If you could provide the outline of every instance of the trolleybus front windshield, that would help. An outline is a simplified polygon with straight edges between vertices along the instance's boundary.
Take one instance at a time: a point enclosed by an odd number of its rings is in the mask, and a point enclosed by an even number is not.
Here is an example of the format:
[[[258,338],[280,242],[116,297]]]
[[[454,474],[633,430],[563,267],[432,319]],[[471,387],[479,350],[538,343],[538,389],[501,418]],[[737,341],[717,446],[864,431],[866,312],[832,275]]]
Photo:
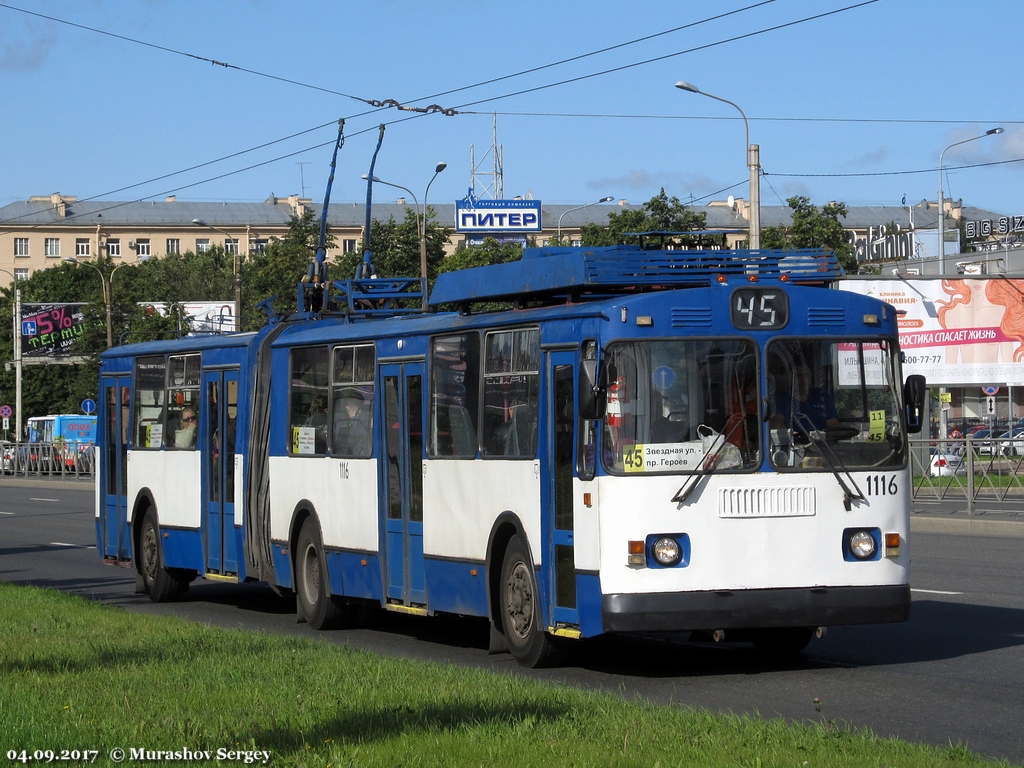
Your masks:
[[[781,471],[828,471],[902,466],[905,461],[905,437],[899,411],[898,374],[892,345],[878,340],[788,339],[767,345],[763,377],[759,349],[751,339],[700,339],[614,342],[607,349],[608,395],[602,447],[603,466],[613,474],[683,473],[708,470],[751,471],[761,467],[766,430],[770,466]]]

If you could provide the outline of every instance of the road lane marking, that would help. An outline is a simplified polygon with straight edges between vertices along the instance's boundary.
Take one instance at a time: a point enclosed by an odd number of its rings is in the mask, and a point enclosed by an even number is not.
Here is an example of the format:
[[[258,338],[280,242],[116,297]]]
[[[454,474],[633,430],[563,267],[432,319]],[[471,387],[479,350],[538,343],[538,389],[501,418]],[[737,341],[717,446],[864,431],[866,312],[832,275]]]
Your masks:
[[[932,590],[911,588],[911,592],[915,592],[927,594],[948,595],[963,595],[963,592],[950,591]]]
[[[60,542],[50,542],[47,546],[53,546],[73,548],[89,548],[88,545],[83,545],[70,543]]]
[[[59,502],[59,499],[47,498],[35,498],[29,497],[31,501],[54,502]]]
[[[0,515],[14,516],[17,513],[0,511]]]

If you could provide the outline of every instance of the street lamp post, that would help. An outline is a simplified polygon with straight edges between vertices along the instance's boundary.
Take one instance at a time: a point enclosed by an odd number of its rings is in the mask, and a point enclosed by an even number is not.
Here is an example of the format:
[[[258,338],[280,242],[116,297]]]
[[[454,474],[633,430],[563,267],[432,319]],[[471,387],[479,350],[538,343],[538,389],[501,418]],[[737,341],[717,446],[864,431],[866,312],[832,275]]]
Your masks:
[[[557,224],[556,238],[560,246],[561,244],[561,220],[567,213],[587,208],[599,204],[609,202],[614,199],[612,196],[607,196],[596,201],[583,205],[568,209],[559,216]]]
[[[94,269],[100,275],[106,318],[106,341],[108,350],[113,346],[112,339],[112,279],[117,270],[130,262],[123,262],[114,267],[108,278],[99,267],[90,262],[81,261],[75,257],[63,257],[64,262],[76,264],[84,264]],[[152,257],[146,255],[138,257],[136,263],[147,261]]]
[[[234,314],[235,330],[241,332],[241,285],[240,266],[241,260],[240,247],[240,242],[234,247],[233,253]],[[229,241],[235,239],[231,234],[220,228],[213,226],[198,218],[196,218],[191,221],[195,225],[205,227],[224,234]]]
[[[750,209],[748,247],[755,250],[760,248],[760,202],[759,179],[760,168],[759,157],[759,146],[749,142],[749,123],[745,114],[741,108],[733,102],[723,98],[700,90],[696,85],[683,81],[678,81],[674,86],[680,89],[705,96],[731,105],[739,111],[744,121],[746,134],[746,154],[750,177]]]
[[[988,130],[983,134],[967,139],[953,143],[944,148],[940,154],[939,163],[938,219],[938,234],[939,274],[941,280],[945,274],[944,212],[944,204],[942,184],[942,172],[943,156],[948,149],[992,135],[1002,134],[1003,130],[1002,126]],[[947,409],[942,406],[946,405],[942,401],[947,390],[946,387],[940,387],[940,409],[939,413],[940,431],[939,440],[944,451],[947,437]]]
[[[18,279],[16,275],[5,269],[0,269],[3,272],[10,275],[13,281],[15,303],[12,315],[13,329],[14,359],[16,379],[15,418],[15,442],[20,442],[22,436],[21,432],[22,420],[22,368],[21,331],[20,321],[21,317],[21,297],[20,288],[17,287]]]
[[[372,182],[381,184],[403,190],[411,196],[415,204],[418,226],[420,269],[422,292],[422,309],[425,313],[428,309],[427,298],[427,265],[426,240],[427,196],[430,187],[435,179],[448,165],[442,161],[437,164],[433,175],[427,185],[424,194],[424,199],[422,213],[418,199],[415,194],[407,187],[382,180],[375,176],[372,177]],[[369,178],[365,173],[361,178],[365,180]]]
[[[944,216],[944,202],[942,172],[943,157],[947,149],[993,135],[1004,133],[1002,126],[988,130],[983,134],[951,144],[944,148],[940,154],[939,165],[938,217],[938,242],[940,277],[944,276],[945,272]]]

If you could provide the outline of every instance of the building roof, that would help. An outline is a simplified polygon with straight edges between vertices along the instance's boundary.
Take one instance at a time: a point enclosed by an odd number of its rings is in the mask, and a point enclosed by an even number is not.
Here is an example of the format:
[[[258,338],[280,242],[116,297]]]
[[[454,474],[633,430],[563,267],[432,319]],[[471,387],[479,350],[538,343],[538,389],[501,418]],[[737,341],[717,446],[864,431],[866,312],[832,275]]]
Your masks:
[[[59,205],[54,203],[56,195],[14,202],[0,208],[0,226],[136,227],[141,226],[189,227],[196,218],[213,227],[265,226],[286,227],[297,206],[311,209],[318,220],[323,202],[271,197],[261,203],[165,201],[119,201],[97,200],[80,201],[64,195]],[[937,225],[937,204],[922,201],[912,206],[848,206],[848,215],[840,220],[847,229],[863,229],[895,222],[910,225],[911,216],[916,229],[935,229]],[[553,229],[561,217],[562,228],[577,228],[585,224],[606,225],[609,213],[641,209],[640,205],[594,205],[586,207],[542,204],[542,220],[546,229]],[[689,206],[692,211],[706,213],[706,228],[717,230],[745,229],[749,221],[739,213],[742,207],[718,203],[704,206]],[[334,228],[357,228],[365,225],[365,205],[362,201],[330,204],[328,222]],[[407,211],[417,211],[413,203],[373,202],[373,217],[378,220],[404,220]],[[761,206],[761,227],[789,225],[792,211],[785,205]],[[455,219],[455,203],[428,203],[440,222],[453,223]],[[970,206],[962,206],[962,217],[969,220],[998,219],[1002,214]]]

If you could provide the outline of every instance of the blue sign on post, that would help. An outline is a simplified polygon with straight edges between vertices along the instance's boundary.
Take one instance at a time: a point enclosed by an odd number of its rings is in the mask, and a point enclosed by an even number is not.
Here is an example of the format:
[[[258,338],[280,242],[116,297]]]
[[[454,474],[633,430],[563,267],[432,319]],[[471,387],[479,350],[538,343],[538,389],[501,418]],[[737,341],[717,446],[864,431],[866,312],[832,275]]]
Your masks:
[[[83,412],[87,415],[91,415],[96,409],[96,404],[94,400],[90,399],[84,399],[81,405]]]
[[[37,326],[35,321],[22,321],[22,336],[29,337],[33,337],[37,335]]]
[[[498,232],[502,233],[541,232],[541,200],[477,200],[470,189],[465,199],[456,201],[456,232],[463,233]]]
[[[983,386],[982,389],[984,393],[988,396],[994,396],[998,394],[999,388],[998,386]]]

